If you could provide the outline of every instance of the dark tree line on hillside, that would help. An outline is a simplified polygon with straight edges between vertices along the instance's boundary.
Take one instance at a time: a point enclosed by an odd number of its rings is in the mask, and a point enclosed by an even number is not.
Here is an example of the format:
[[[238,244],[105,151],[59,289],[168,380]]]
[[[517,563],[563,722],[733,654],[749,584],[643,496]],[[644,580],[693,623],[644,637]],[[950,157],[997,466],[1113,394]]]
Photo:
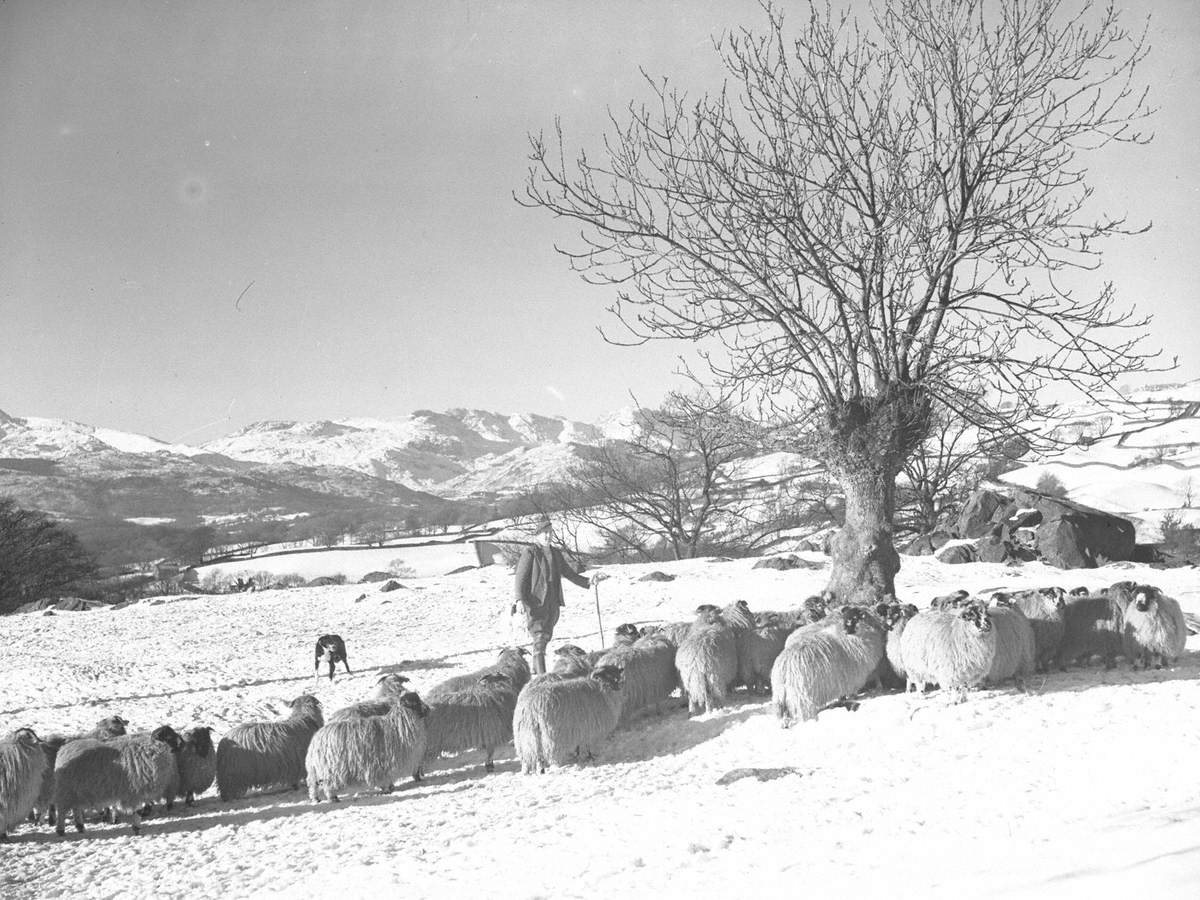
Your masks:
[[[984,433],[1020,434],[1048,381],[1094,393],[1149,367],[1152,356],[1139,349],[1147,322],[1118,307],[1111,285],[1085,296],[1070,273],[1098,266],[1103,240],[1139,229],[1091,209],[1086,155],[1115,142],[1144,143],[1138,124],[1150,113],[1135,74],[1147,51],[1143,34],[1124,29],[1116,10],[1051,0],[906,0],[873,4],[859,19],[818,4],[798,7],[794,23],[768,0],[760,28],[741,28],[715,41],[727,82],[717,94],[689,95],[666,80],[647,77],[648,99],[612,116],[612,126],[598,152],[571,154],[561,134],[531,137],[531,167],[520,201],[566,220],[576,243],[560,250],[588,281],[614,289],[613,312],[634,342],[681,339],[700,345],[712,377],[744,398],[803,425],[845,498],[844,524],[832,545],[831,589],[841,601],[872,600],[892,592],[900,561],[894,546],[897,477],[928,437],[939,407]]]
[[[73,583],[94,573],[95,565],[74,534],[42,513],[21,509],[12,500],[0,499],[0,614],[8,613],[25,603],[57,595]]]

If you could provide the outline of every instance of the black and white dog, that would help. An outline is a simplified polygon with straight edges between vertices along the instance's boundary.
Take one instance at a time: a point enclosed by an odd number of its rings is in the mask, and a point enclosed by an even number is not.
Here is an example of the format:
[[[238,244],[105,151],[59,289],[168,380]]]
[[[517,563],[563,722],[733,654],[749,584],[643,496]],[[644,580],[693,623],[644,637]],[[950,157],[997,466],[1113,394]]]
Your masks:
[[[323,660],[328,663],[329,680],[333,681],[336,662],[342,662],[348,674],[351,672],[348,665],[346,648],[343,640],[339,635],[333,634],[319,636],[316,642],[315,653],[314,675],[316,675]]]

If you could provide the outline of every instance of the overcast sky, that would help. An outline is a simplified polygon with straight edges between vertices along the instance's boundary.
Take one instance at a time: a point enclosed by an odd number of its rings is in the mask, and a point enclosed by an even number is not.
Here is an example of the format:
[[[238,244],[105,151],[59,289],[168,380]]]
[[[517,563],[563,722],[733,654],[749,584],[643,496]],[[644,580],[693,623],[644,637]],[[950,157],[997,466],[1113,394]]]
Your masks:
[[[645,96],[637,66],[702,91],[720,83],[709,36],[739,22],[761,21],[755,2],[369,2],[212,2],[9,0],[0,4],[0,407],[11,414],[69,418],[196,444],[257,420],[398,416],[419,408],[476,407],[506,412],[534,411],[591,419],[637,398],[653,402],[671,385],[678,347],[614,348],[596,333],[612,293],[582,284],[552,248],[567,226],[512,202],[526,169],[527,132],[550,127],[561,114],[570,144],[596,147],[608,107]],[[1129,13],[1153,12],[1152,54],[1143,71],[1160,111],[1151,147],[1116,150],[1093,169],[1103,208],[1155,224],[1150,234],[1109,247],[1105,269],[1123,297],[1158,315],[1152,339],[1183,363],[1178,378],[1200,376],[1200,239],[1200,16],[1193,0],[1138,0]]]

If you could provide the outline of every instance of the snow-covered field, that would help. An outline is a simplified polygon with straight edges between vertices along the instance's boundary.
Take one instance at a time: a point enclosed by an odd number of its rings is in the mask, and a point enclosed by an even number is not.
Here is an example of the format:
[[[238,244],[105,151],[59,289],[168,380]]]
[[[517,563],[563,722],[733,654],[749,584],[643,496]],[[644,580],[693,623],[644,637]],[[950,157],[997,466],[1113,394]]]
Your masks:
[[[139,838],[124,823],[57,838],[50,829],[20,826],[0,852],[0,897],[392,897],[1094,897],[1195,896],[1200,880],[1200,690],[1200,639],[1193,638],[1187,655],[1169,672],[1079,670],[1037,678],[1028,694],[1009,688],[977,692],[965,704],[949,707],[940,695],[870,697],[853,713],[837,710],[784,732],[760,698],[745,698],[722,711],[688,720],[682,709],[640,720],[605,743],[595,763],[536,777],[520,775],[509,751],[486,777],[474,755],[446,762],[417,787],[315,807],[300,793],[282,793],[223,804],[209,795],[183,814],[151,819]],[[117,611],[18,616],[0,620],[0,732],[26,724],[45,732],[88,727],[105,714],[120,712],[136,726],[208,724],[221,733],[242,720],[281,715],[289,698],[312,689],[312,640],[330,630],[346,637],[353,674],[314,686],[328,712],[366,694],[381,672],[405,671],[417,689],[489,661],[509,636],[510,571],[494,568],[417,581],[388,594],[364,584],[146,602]],[[672,583],[636,582],[649,566],[614,567],[600,591],[606,632],[622,622],[684,619],[698,603],[746,599],[753,608],[787,608],[824,585],[825,572],[752,570],[752,561],[701,560],[658,567],[678,576]],[[1102,586],[1124,578],[1156,583],[1194,612],[1200,611],[1200,582],[1191,570],[1156,571],[1126,564],[1065,573],[1041,566],[944,565],[930,558],[905,558],[897,592],[921,605],[945,590],[1050,584]],[[558,638],[598,647],[592,596],[569,585]],[[716,784],[721,775],[739,768],[771,769],[776,778]]]

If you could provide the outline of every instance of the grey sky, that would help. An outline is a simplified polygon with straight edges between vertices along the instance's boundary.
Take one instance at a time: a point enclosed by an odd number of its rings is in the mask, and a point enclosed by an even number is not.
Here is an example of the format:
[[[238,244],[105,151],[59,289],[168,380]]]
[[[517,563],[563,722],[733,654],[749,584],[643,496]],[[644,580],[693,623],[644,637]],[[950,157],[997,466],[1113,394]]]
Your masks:
[[[606,346],[596,332],[610,293],[583,285],[552,250],[565,226],[511,201],[525,171],[526,131],[549,128],[560,113],[572,145],[597,145],[607,108],[643,95],[638,65],[700,90],[716,85],[719,73],[707,36],[739,22],[761,20],[754,2],[354,2],[82,2],[10,0],[0,5],[0,409],[14,414],[65,417],[197,443],[261,418],[391,417],[422,407],[470,406],[591,418],[628,402],[629,392],[653,401],[669,386],[678,346],[623,349]],[[1122,296],[1157,314],[1154,339],[1184,364],[1178,377],[1200,376],[1197,214],[1200,204],[1200,17],[1192,0],[1157,0],[1130,7],[1153,12],[1152,55],[1144,70],[1160,110],[1149,149],[1118,148],[1094,168],[1101,207],[1155,223],[1150,234],[1110,247],[1106,269]]]

